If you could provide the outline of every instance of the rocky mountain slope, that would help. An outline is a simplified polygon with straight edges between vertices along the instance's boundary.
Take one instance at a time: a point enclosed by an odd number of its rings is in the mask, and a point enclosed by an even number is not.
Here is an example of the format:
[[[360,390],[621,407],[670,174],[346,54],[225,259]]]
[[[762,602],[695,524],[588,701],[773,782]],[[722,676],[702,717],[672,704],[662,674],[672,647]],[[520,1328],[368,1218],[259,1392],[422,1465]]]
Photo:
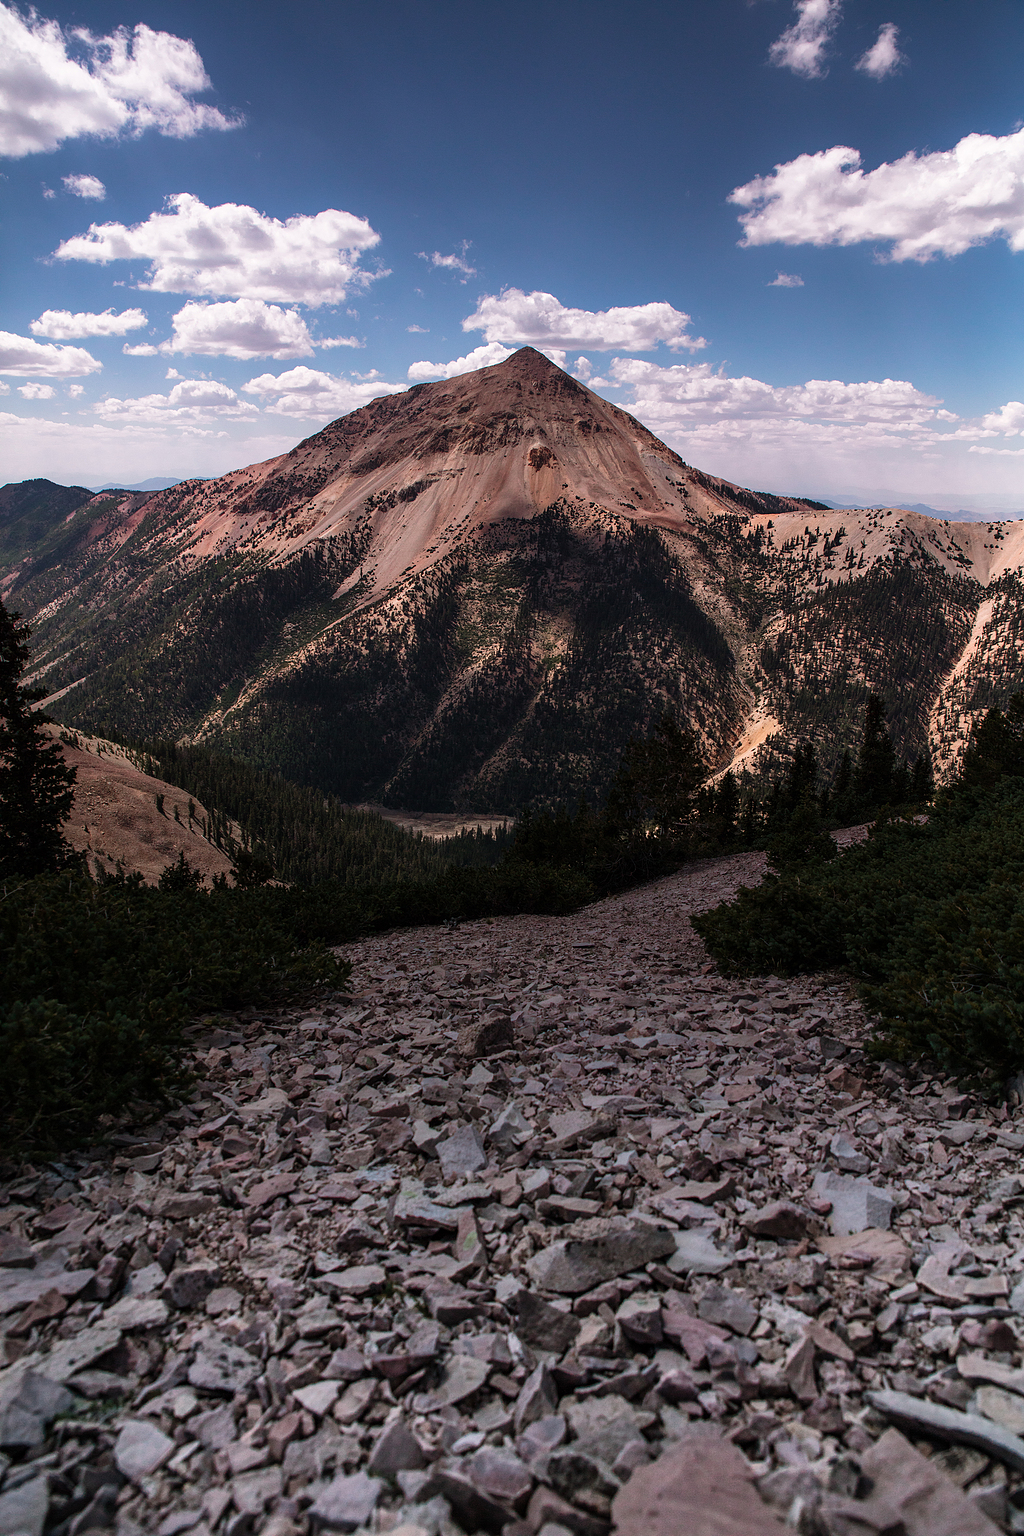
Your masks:
[[[900,747],[912,756],[932,742],[941,768],[952,766],[974,713],[1024,684],[1018,641],[1024,524],[952,524],[901,510],[831,511],[809,501],[748,491],[695,470],[630,417],[527,347],[500,365],[379,400],[333,423],[283,456],[208,482],[187,482],[153,496],[101,494],[50,520],[26,553],[0,547],[0,595],[33,621],[39,678],[54,691],[52,713],[87,730],[202,738],[344,797],[436,811],[512,809],[531,797],[570,797],[605,786],[624,741],[668,705],[696,725],[712,766],[754,762],[777,739],[812,735],[827,762],[853,737],[867,692],[883,693]]]
[[[1024,1302],[1019,1123],[943,1079],[864,1059],[867,1019],[837,976],[724,981],[709,964],[688,916],[760,878],[761,854],[704,863],[566,918],[525,917],[380,935],[347,946],[357,990],[300,1010],[207,1019],[195,1032],[195,1092],[188,1103],[109,1147],[5,1171],[0,1194],[0,1530],[182,1534],[377,1530],[415,1536],[567,1530],[578,1536],[782,1536],[786,1533],[981,1536],[1019,1528],[1024,1462]]]

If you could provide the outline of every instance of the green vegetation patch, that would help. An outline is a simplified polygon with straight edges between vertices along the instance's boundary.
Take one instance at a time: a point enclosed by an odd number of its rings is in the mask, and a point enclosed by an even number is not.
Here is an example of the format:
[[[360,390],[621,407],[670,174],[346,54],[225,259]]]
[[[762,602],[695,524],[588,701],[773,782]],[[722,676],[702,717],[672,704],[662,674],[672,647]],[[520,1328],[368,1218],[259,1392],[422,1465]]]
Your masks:
[[[926,821],[880,819],[866,842],[827,862],[820,858],[786,866],[783,872],[694,919],[694,925],[723,969],[730,974],[791,974],[847,966],[860,981],[865,1004],[881,1018],[874,1049],[883,1056],[931,1056],[945,1069],[967,1077],[1003,1078],[1024,1065],[1024,779],[1005,778],[989,789],[962,787],[944,799]]]

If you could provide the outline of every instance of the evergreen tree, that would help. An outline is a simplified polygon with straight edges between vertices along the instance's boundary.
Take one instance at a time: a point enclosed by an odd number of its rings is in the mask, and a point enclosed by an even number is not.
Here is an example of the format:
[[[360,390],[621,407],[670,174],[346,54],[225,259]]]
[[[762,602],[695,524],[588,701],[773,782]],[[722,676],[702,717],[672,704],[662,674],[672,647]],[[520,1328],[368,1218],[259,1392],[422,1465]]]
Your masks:
[[[798,744],[791,762],[784,794],[784,802],[786,810],[793,811],[809,797],[814,797],[817,791],[818,765],[816,750],[812,741]]]
[[[715,813],[720,825],[720,841],[724,844],[730,842],[735,834],[740,804],[739,792],[735,776],[731,770],[724,774],[717,788],[715,800]]]
[[[864,732],[857,765],[855,784],[858,794],[872,807],[879,807],[893,802],[894,787],[894,775],[896,770],[895,751],[885,725],[886,717],[883,701],[877,694],[871,694],[868,699],[864,720]]]
[[[934,798],[935,788],[934,773],[930,751],[926,750],[915,761],[912,769],[910,798],[914,804],[921,805],[929,803]]]
[[[65,763],[60,745],[44,731],[45,717],[31,707],[46,691],[29,688],[21,681],[29,659],[28,628],[0,602],[0,875],[33,876],[60,868],[76,857],[63,838],[63,827],[72,811],[76,770]]]
[[[963,784],[977,788],[990,788],[1004,775],[1015,777],[1024,776],[1024,694],[1018,692],[1011,699],[1005,712],[996,707],[989,709],[981,719],[974,722],[970,741],[961,766],[960,780]]]
[[[632,740],[626,746],[609,795],[604,818],[609,829],[620,834],[635,835],[650,832],[674,840],[683,840],[689,832],[695,815],[698,794],[706,775],[694,732],[683,729],[672,712],[665,712],[658,721],[651,737],[645,740]]]

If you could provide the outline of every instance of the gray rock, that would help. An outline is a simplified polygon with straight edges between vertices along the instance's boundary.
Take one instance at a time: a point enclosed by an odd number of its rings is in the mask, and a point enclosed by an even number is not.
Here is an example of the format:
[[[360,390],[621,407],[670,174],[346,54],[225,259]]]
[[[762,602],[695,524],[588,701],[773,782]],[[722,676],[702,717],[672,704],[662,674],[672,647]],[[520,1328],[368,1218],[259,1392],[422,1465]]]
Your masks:
[[[394,1222],[401,1227],[419,1227],[438,1232],[453,1232],[457,1230],[461,1213],[458,1208],[448,1208],[439,1205],[424,1194],[422,1182],[416,1180],[405,1180],[402,1185],[394,1205]]]
[[[560,1354],[571,1347],[579,1332],[581,1324],[578,1318],[555,1307],[533,1292],[523,1289],[518,1292],[515,1301],[518,1317],[516,1332],[525,1342]]]
[[[367,1466],[369,1473],[386,1478],[394,1477],[399,1471],[415,1471],[423,1468],[427,1463],[421,1445],[404,1420],[399,1418],[385,1428],[373,1447]]]
[[[468,1355],[455,1355],[450,1358],[441,1382],[434,1395],[437,1401],[442,1405],[448,1406],[456,1404],[471,1396],[483,1386],[492,1368],[485,1362]]]
[[[533,1476],[522,1460],[517,1456],[490,1446],[483,1446],[471,1457],[469,1463],[470,1476],[475,1486],[483,1492],[497,1498],[513,1503],[528,1497],[533,1485]]]
[[[833,1233],[837,1236],[854,1234],[873,1228],[887,1230],[890,1226],[894,1202],[886,1192],[873,1186],[866,1180],[831,1173],[819,1172],[813,1181],[813,1195],[831,1202],[832,1210],[829,1220]]]
[[[528,1465],[541,1457],[546,1457],[549,1452],[555,1449],[564,1442],[567,1432],[567,1425],[564,1416],[557,1414],[550,1414],[529,1423],[516,1440],[516,1450]]]
[[[515,1044],[514,1032],[509,1013],[493,1012],[472,1023],[467,1024],[460,1030],[456,1044],[457,1053],[465,1058],[476,1059],[512,1048]]]
[[[162,1290],[163,1299],[178,1309],[193,1309],[202,1305],[220,1281],[220,1271],[216,1266],[209,1264],[195,1264],[172,1270]]]
[[[457,1129],[446,1139],[438,1143],[436,1150],[445,1177],[470,1174],[486,1166],[487,1156],[475,1127],[467,1124]]]
[[[131,1332],[165,1327],[169,1318],[169,1311],[166,1302],[155,1296],[139,1297],[129,1296],[123,1298],[107,1309],[104,1318],[105,1322],[126,1332]]]
[[[321,1492],[310,1508],[309,1513],[314,1529],[325,1529],[330,1531],[351,1532],[368,1523],[383,1490],[383,1483],[377,1478],[369,1476],[363,1471],[350,1476],[336,1476]]]
[[[30,1479],[19,1486],[0,1494],[0,1532],[9,1533],[13,1536],[43,1536],[49,1505],[49,1486],[47,1476],[43,1474]]]
[[[0,1447],[9,1451],[29,1451],[41,1445],[46,1438],[46,1426],[56,1415],[68,1412],[75,1400],[71,1391],[28,1368],[22,1376],[14,1394],[9,1397],[0,1419]]]
[[[626,1337],[632,1341],[647,1346],[655,1346],[662,1342],[663,1332],[660,1297],[654,1293],[633,1294],[623,1301],[616,1312],[616,1319]]]
[[[863,1153],[859,1152],[850,1140],[840,1132],[836,1132],[830,1143],[830,1151],[841,1169],[851,1174],[860,1175],[866,1174],[870,1168],[870,1161]]]
[[[226,1405],[194,1416],[189,1420],[189,1430],[206,1449],[213,1451],[220,1450],[235,1440],[237,1432],[234,1409]]]
[[[870,1403],[883,1415],[912,1430],[957,1444],[971,1445],[1020,1472],[1024,1471],[1024,1440],[979,1415],[962,1412],[903,1392],[888,1390],[873,1390],[865,1394]]]
[[[544,1480],[563,1498],[599,1517],[606,1517],[610,1511],[611,1499],[620,1486],[618,1480],[603,1461],[581,1451],[575,1445],[552,1452],[548,1458]]]
[[[514,1101],[509,1101],[487,1131],[487,1141],[504,1153],[511,1153],[532,1135],[533,1128],[523,1115]]]
[[[114,1458],[116,1466],[123,1476],[133,1482],[139,1482],[153,1473],[169,1458],[176,1448],[175,1442],[150,1421],[137,1420],[126,1423],[121,1429],[114,1446]]]
[[[706,1321],[727,1328],[732,1332],[746,1337],[758,1323],[759,1314],[757,1309],[748,1298],[724,1286],[714,1285],[708,1288],[698,1305],[698,1316]]]
[[[667,1266],[674,1274],[718,1274],[731,1265],[732,1258],[718,1249],[709,1235],[700,1226],[673,1233],[674,1250],[666,1261]]]
[[[528,1261],[526,1268],[533,1282],[541,1288],[567,1294],[577,1294],[589,1290],[606,1281],[674,1253],[676,1246],[676,1233],[620,1217],[593,1219],[577,1223],[571,1230],[572,1235],[550,1245]]]
[[[567,1404],[564,1412],[573,1438],[573,1449],[611,1465],[629,1442],[643,1438],[642,1423],[635,1408],[617,1393]]]
[[[545,1363],[541,1362],[526,1379],[516,1400],[513,1419],[515,1434],[519,1437],[529,1425],[552,1414],[558,1403],[558,1396],[554,1381]]]
[[[188,1382],[197,1388],[231,1395],[252,1385],[261,1371],[260,1363],[246,1350],[224,1340],[207,1339],[201,1346],[188,1372]]]

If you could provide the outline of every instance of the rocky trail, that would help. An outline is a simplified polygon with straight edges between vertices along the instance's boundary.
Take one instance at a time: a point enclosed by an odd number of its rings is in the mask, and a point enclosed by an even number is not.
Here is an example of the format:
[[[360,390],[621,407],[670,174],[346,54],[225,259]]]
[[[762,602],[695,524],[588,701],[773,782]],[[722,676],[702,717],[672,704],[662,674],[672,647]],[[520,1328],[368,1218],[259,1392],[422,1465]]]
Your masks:
[[[0,1192],[0,1533],[255,1536],[362,1530],[416,1536],[490,1532],[513,1536],[758,1536],[795,1529],[807,1536],[958,1536],[1024,1529],[1024,1183],[1018,1175],[1024,1136],[1007,1115],[938,1078],[865,1060],[860,1048],[869,1025],[843,977],[726,981],[710,963],[687,918],[761,876],[759,854],[704,863],[566,918],[524,917],[386,934],[348,946],[355,991],[304,1010],[207,1020],[196,1045],[198,1082],[192,1102],[102,1155],[19,1169]]]

